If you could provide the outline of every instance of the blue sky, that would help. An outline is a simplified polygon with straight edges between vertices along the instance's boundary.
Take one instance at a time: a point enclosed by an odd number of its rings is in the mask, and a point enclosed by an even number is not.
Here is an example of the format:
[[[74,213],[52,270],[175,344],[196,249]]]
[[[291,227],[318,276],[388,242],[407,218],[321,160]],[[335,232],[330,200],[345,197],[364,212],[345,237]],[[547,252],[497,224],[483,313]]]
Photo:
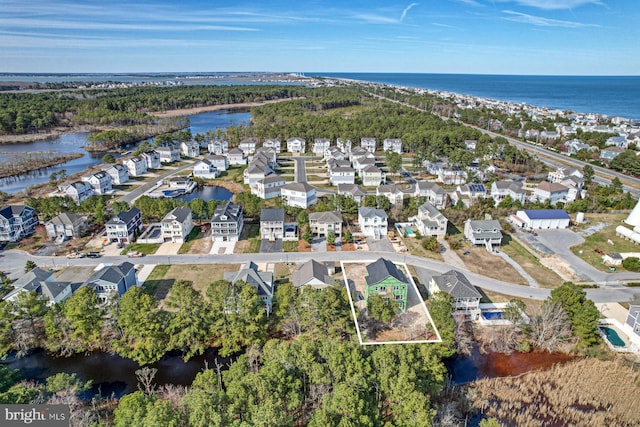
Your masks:
[[[512,0],[322,1],[229,1],[201,0],[131,2],[119,0],[0,0],[0,72],[107,72],[288,71],[470,73],[510,74],[635,75],[640,75],[640,9],[636,0]]]

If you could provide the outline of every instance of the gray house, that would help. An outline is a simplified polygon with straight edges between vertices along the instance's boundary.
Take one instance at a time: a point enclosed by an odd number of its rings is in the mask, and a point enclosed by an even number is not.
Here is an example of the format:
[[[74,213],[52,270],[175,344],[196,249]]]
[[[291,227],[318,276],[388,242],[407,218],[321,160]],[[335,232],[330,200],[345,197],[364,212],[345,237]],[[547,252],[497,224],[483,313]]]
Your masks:
[[[14,289],[6,295],[3,299],[9,301],[15,300],[20,293],[32,291],[45,297],[50,305],[63,301],[71,295],[72,291],[70,282],[60,282],[56,280],[52,271],[46,270],[36,267],[21,277],[13,283]]]
[[[33,233],[38,220],[35,210],[31,207],[26,205],[9,205],[0,209],[0,241],[15,242]]]
[[[324,288],[333,284],[334,280],[330,275],[327,266],[314,260],[309,260],[297,268],[292,275],[292,283],[297,288],[308,286],[318,289]]]
[[[120,297],[129,289],[138,285],[134,265],[128,262],[125,262],[119,265],[106,266],[92,274],[81,286],[91,286],[95,290],[98,297],[104,302],[115,296]]]
[[[267,315],[271,314],[272,306],[272,300],[274,292],[274,276],[272,272],[259,272],[256,263],[250,262],[247,264],[243,264],[238,272],[229,272],[224,274],[224,279],[232,283],[243,282],[250,284],[256,289],[260,297],[265,304]]]
[[[454,270],[451,270],[439,276],[433,276],[429,284],[429,293],[432,295],[441,291],[445,292],[453,298],[455,310],[459,310],[469,314],[471,319],[475,319],[479,312],[479,304],[482,296],[479,292],[469,281],[464,274]]]
[[[502,229],[498,220],[467,220],[464,229],[464,235],[473,245],[485,245],[488,250],[492,250],[492,245],[500,245],[502,240]]]
[[[80,238],[86,229],[86,218],[77,214],[68,212],[64,212],[49,220],[46,224],[47,235],[52,240],[59,239],[63,240],[73,238]]]
[[[224,241],[235,242],[239,240],[243,227],[243,207],[235,204],[228,200],[225,204],[218,205],[215,210],[214,215],[211,221],[211,235],[213,241]]]
[[[107,235],[109,242],[116,242],[126,244],[132,243],[136,234],[142,229],[141,211],[134,207],[127,211],[121,212],[105,223]]]

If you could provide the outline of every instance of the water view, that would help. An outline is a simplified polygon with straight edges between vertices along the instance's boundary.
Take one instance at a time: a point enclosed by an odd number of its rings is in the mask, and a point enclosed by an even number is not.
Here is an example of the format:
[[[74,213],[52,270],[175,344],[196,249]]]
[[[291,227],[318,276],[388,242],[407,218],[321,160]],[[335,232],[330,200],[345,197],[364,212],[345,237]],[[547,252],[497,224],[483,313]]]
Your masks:
[[[194,199],[199,198],[207,202],[210,200],[214,200],[225,201],[231,200],[233,193],[224,188],[216,186],[205,186],[201,188],[196,188],[193,192],[176,197],[176,199],[186,201],[190,201]]]

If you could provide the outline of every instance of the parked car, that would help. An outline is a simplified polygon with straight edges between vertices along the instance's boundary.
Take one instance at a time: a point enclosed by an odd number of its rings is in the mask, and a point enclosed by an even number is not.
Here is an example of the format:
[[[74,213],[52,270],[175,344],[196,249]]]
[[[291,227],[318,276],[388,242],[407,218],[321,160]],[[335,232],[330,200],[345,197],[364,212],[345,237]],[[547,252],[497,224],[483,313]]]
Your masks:
[[[79,258],[83,258],[85,255],[83,253],[77,252],[73,252],[68,254],[67,253],[66,257],[72,259]]]
[[[96,252],[87,252],[86,256],[89,258],[98,258],[102,255],[100,253]]]
[[[134,257],[132,258],[143,257],[144,255],[144,254],[138,251],[131,251],[127,253],[128,258],[129,257]]]

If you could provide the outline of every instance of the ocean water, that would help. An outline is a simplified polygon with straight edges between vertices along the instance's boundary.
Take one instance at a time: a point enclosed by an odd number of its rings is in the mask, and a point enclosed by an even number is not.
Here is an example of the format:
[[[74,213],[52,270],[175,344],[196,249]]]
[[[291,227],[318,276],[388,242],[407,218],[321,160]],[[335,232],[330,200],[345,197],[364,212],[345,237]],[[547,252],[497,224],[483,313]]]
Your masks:
[[[584,113],[597,113],[633,119],[640,119],[640,76],[544,76],[498,75],[428,74],[400,73],[308,73],[306,75],[334,77],[382,83],[416,88],[431,89],[538,106]]]

